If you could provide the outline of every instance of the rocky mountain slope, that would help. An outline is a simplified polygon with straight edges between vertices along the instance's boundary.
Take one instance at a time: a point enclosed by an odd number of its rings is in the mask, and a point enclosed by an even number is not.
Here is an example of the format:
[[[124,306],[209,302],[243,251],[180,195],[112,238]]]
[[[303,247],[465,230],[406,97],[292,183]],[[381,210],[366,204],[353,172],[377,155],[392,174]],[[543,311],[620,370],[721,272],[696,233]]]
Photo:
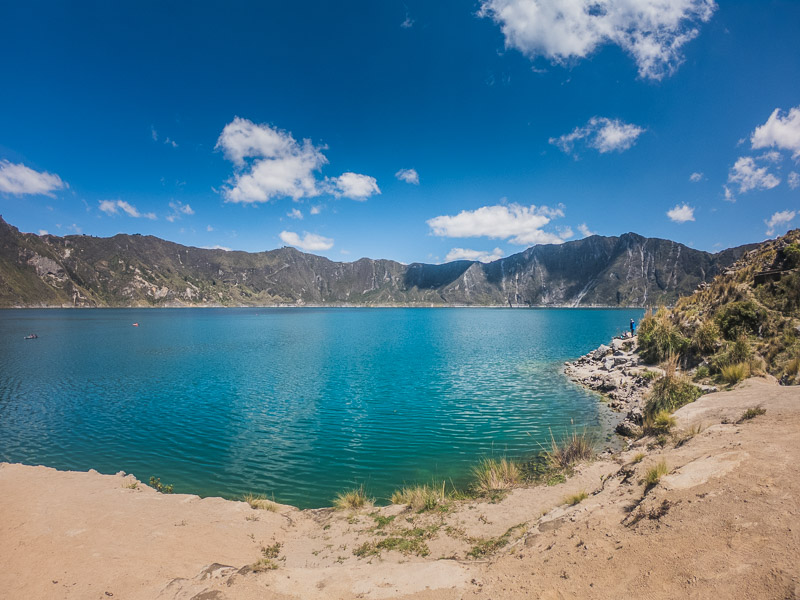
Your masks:
[[[35,306],[257,306],[282,304],[423,305],[640,306],[670,304],[711,279],[754,246],[742,246],[713,255],[677,243],[628,233],[618,237],[593,236],[559,245],[540,245],[489,264],[463,260],[439,265],[417,263],[406,265],[390,260],[361,259],[351,263],[337,262],[290,248],[254,253],[187,247],[150,236],[120,234],[107,239],[75,234],[63,237],[23,233],[0,218],[0,307]]]

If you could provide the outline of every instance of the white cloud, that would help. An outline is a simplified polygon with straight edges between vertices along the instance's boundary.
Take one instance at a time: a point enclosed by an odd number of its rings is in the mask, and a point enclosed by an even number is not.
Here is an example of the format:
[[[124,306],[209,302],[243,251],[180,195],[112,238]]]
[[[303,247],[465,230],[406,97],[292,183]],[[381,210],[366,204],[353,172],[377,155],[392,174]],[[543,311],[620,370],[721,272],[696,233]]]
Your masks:
[[[776,108],[769,117],[766,123],[756,128],[750,138],[753,149],[772,147],[779,149],[791,151],[795,160],[800,159],[800,105],[790,109],[787,115],[782,115],[780,109]]]
[[[177,148],[178,146],[178,144],[173,140],[168,137],[164,139],[164,144],[172,146],[173,148]]]
[[[180,219],[182,215],[194,215],[195,211],[191,207],[189,204],[184,204],[179,201],[173,201],[169,202],[170,209],[172,209],[172,213],[166,217],[166,221],[173,222]]]
[[[371,196],[375,194],[382,194],[374,177],[348,172],[347,172],[338,177],[326,180],[327,186],[327,191],[337,197],[344,197],[359,201],[364,201]]]
[[[601,46],[608,44],[618,45],[635,59],[640,77],[658,80],[672,74],[683,60],[682,47],[698,35],[697,25],[710,19],[716,7],[714,0],[482,0],[479,15],[491,18],[499,24],[505,37],[506,47],[516,48],[531,59],[541,55],[558,64],[565,64],[588,56]]]
[[[618,119],[613,120],[603,117],[592,117],[585,126],[575,128],[571,133],[563,135],[557,138],[550,138],[549,143],[555,145],[565,153],[572,153],[577,142],[584,142],[586,146],[596,149],[601,153],[616,151],[620,152],[629,149],[635,143],[637,138],[646,130],[633,124],[625,123]]]
[[[0,163],[0,191],[14,195],[45,195],[53,197],[53,191],[69,187],[58,175],[45,172],[38,172],[22,164],[16,164],[3,159]]]
[[[374,177],[348,172],[338,177],[318,181],[316,174],[328,161],[323,152],[324,146],[317,147],[308,138],[298,143],[290,133],[264,124],[256,124],[246,119],[235,117],[233,121],[225,126],[217,141],[215,148],[223,151],[225,157],[233,163],[236,170],[223,187],[222,194],[226,201],[240,203],[266,202],[277,197],[290,197],[296,200],[320,195],[323,191],[341,197],[363,200],[374,194],[381,194]]]
[[[695,221],[694,214],[694,208],[687,205],[686,203],[682,205],[677,205],[666,213],[670,220],[677,223],[682,223],[690,221]]]
[[[99,202],[99,209],[103,212],[109,215],[115,215],[120,214],[120,210],[131,217],[138,218],[145,218],[154,220],[158,217],[153,213],[141,213],[136,207],[125,201],[119,200],[104,200]]]
[[[794,171],[789,173],[787,180],[788,184],[791,189],[797,189],[800,185],[800,174]]]
[[[782,229],[795,218],[797,212],[786,210],[785,211],[775,212],[769,219],[764,221],[767,227],[766,235],[771,236],[775,235],[777,229],[780,225]]]
[[[410,184],[419,185],[419,175],[415,169],[411,168],[412,169],[400,169],[395,175],[396,178]]]
[[[298,209],[294,208],[289,212],[287,213],[287,217],[294,219],[302,220],[303,216],[302,212]]]
[[[414,24],[414,20],[411,19],[408,13],[406,13],[405,19],[400,25],[401,28],[407,29],[411,28]]]
[[[158,134],[154,127],[154,126],[151,125],[151,136],[153,140],[154,141],[158,141]]]
[[[777,151],[773,150],[765,153],[756,157],[760,160],[762,160],[775,163],[779,162],[782,158],[781,154]]]
[[[208,224],[206,229],[208,233],[214,231],[214,230],[213,226],[209,225]]]
[[[41,236],[43,236],[48,235],[48,231],[43,229],[41,229],[38,231],[38,235]]]
[[[583,223],[577,226],[578,230],[582,236],[587,237],[594,235],[596,235],[596,232],[591,231],[585,223]]]
[[[321,213],[323,208],[322,205],[315,205],[311,207],[310,211],[309,211],[311,215],[317,215]]]
[[[485,263],[491,262],[499,259],[503,257],[503,253],[500,248],[496,248],[491,252],[474,250],[462,248],[452,248],[445,257],[445,262],[449,262],[459,260],[464,260],[477,261]]]
[[[237,170],[222,189],[223,196],[228,202],[245,203],[265,202],[275,197],[290,197],[296,200],[319,195],[315,172],[329,161],[320,151],[324,148],[314,146],[308,138],[299,143],[290,134],[265,124],[258,125],[246,119],[237,117],[224,127],[215,147],[222,150],[225,157],[233,163]]]
[[[736,199],[730,189],[726,184],[724,187],[723,185],[724,193],[724,199],[729,202],[733,202],[732,203],[736,202]]]
[[[308,251],[316,251],[327,250],[333,247],[334,243],[333,239],[323,237],[319,235],[305,232],[302,238],[296,233],[288,231],[282,231],[279,235],[280,239],[286,244]]]
[[[740,157],[729,172],[728,183],[738,183],[740,192],[744,193],[754,189],[758,189],[765,190],[774,188],[780,183],[780,179],[768,172],[768,167],[758,167],[752,157]]]
[[[210,246],[203,246],[204,249],[217,250],[232,251],[231,247],[227,247],[219,245],[214,245]]]
[[[695,183],[700,182],[703,178],[703,173],[699,172],[695,172],[690,175],[690,181]]]
[[[564,216],[563,207],[554,209],[544,206],[538,207],[534,205],[528,207],[516,204],[485,206],[472,211],[463,211],[453,216],[438,216],[426,221],[435,236],[462,238],[483,236],[495,239],[508,239],[511,243],[521,245],[548,244],[557,244],[563,242],[564,238],[556,233],[546,232],[541,229],[555,218]]]

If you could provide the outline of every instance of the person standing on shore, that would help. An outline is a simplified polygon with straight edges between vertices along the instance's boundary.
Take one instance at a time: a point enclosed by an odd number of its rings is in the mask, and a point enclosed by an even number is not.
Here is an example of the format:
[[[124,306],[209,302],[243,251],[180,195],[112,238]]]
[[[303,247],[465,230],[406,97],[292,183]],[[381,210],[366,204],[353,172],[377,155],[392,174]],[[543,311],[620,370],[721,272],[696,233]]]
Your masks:
[[[632,338],[635,334],[635,323],[634,319],[631,319],[630,322],[630,328],[631,336]]]

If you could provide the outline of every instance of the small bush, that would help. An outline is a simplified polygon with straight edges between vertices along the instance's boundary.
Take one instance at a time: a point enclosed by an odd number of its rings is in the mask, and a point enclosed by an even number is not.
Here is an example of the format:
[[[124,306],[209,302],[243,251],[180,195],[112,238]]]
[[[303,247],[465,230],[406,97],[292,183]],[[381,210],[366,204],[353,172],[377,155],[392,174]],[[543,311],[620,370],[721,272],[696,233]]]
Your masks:
[[[491,458],[484,459],[472,469],[475,480],[474,486],[480,493],[487,493],[493,491],[510,489],[522,482],[522,471],[517,462],[504,457],[500,460]]]
[[[173,484],[162,484],[160,479],[153,476],[151,476],[149,482],[149,486],[153,488],[160,493],[169,494],[173,493]]]
[[[655,314],[649,313],[645,315],[640,324],[638,332],[639,349],[641,358],[650,365],[663,361],[671,354],[682,354],[689,345],[689,339],[683,336],[676,325],[671,321],[668,312],[662,306]]]
[[[707,355],[714,352],[719,342],[720,334],[719,326],[712,320],[707,320],[696,329],[691,341],[693,349],[701,355]]]
[[[697,368],[693,377],[694,381],[700,381],[710,376],[710,372],[709,367],[705,365],[701,365],[697,367]]]
[[[658,484],[660,478],[669,472],[666,462],[662,460],[653,467],[648,470],[645,475],[644,482],[647,489],[651,488]]]
[[[648,369],[644,369],[644,370],[639,372],[639,376],[647,381],[651,381],[657,379],[659,375],[659,373],[655,371],[652,371]]]
[[[761,326],[767,319],[767,312],[750,299],[745,301],[731,302],[721,307],[715,317],[720,330],[723,336],[729,340],[734,340],[739,337],[750,333],[757,334]]]
[[[724,382],[730,385],[734,385],[747,378],[750,374],[749,364],[743,362],[735,364],[723,366],[721,369],[721,377]]]
[[[267,499],[265,496],[248,493],[243,496],[243,501],[249,504],[252,509],[265,510],[272,512],[277,512],[277,505],[273,502]]]
[[[564,503],[573,506],[577,505],[588,497],[588,494],[584,491],[580,491],[579,493],[572,495],[568,496],[564,499]]]
[[[646,456],[646,454],[641,452],[639,452],[633,457],[632,462],[633,464],[637,464],[643,460]]]
[[[794,242],[783,248],[782,252],[784,257],[784,264],[785,268],[794,268],[800,266],[800,244]]]
[[[334,506],[337,510],[354,510],[372,506],[373,500],[367,496],[365,489],[362,484],[362,486],[341,492],[337,495],[333,502]]]
[[[687,404],[693,402],[702,395],[702,390],[696,386],[685,376],[672,374],[668,372],[665,376],[655,382],[646,402],[644,410],[645,418],[653,418],[658,414],[664,411],[670,413]]]
[[[262,547],[261,551],[264,558],[271,559],[277,558],[279,556],[282,545],[279,541],[274,544],[266,547]]]
[[[448,499],[445,488],[445,482],[440,485],[420,485],[404,487],[394,492],[391,497],[391,502],[395,504],[403,504],[417,511],[425,511],[432,510],[446,503]]]
[[[561,469],[566,469],[578,462],[589,460],[594,457],[593,439],[585,432],[579,433],[574,431],[570,436],[566,436],[557,442],[551,432],[551,446],[549,450],[545,451],[545,457],[547,462],[552,468]]]
[[[662,410],[651,418],[645,418],[644,428],[645,434],[654,435],[668,434],[676,425],[676,420],[667,410]]]
[[[766,413],[766,409],[765,409],[759,405],[759,406],[749,408],[745,411],[737,421],[737,424],[741,423],[745,421],[750,420],[758,416],[762,415]]]

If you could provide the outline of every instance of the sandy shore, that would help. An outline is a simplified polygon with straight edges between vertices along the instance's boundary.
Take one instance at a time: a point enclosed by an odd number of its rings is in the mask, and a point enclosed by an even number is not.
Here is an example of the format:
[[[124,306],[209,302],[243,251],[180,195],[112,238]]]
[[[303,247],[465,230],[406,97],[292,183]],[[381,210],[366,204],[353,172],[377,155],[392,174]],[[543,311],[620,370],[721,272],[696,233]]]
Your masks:
[[[662,447],[646,437],[618,456],[584,465],[563,484],[516,489],[499,502],[460,501],[448,510],[418,514],[398,505],[349,513],[326,509],[301,511],[281,505],[276,512],[251,509],[246,503],[184,495],[163,495],[141,484],[131,490],[132,476],[71,472],[12,464],[0,464],[0,598],[248,599],[254,598],[438,598],[800,598],[800,389],[751,378],[732,391],[710,394],[676,412],[680,432]],[[408,555],[396,550],[366,551],[388,538],[415,542]],[[663,460],[669,472],[650,490],[641,482],[647,470]],[[767,413],[736,425],[742,412],[759,404]],[[585,491],[589,496],[574,507],[564,503],[565,496]],[[255,573],[251,566],[264,557],[266,547],[270,569]],[[476,556],[475,547],[490,550]]]

